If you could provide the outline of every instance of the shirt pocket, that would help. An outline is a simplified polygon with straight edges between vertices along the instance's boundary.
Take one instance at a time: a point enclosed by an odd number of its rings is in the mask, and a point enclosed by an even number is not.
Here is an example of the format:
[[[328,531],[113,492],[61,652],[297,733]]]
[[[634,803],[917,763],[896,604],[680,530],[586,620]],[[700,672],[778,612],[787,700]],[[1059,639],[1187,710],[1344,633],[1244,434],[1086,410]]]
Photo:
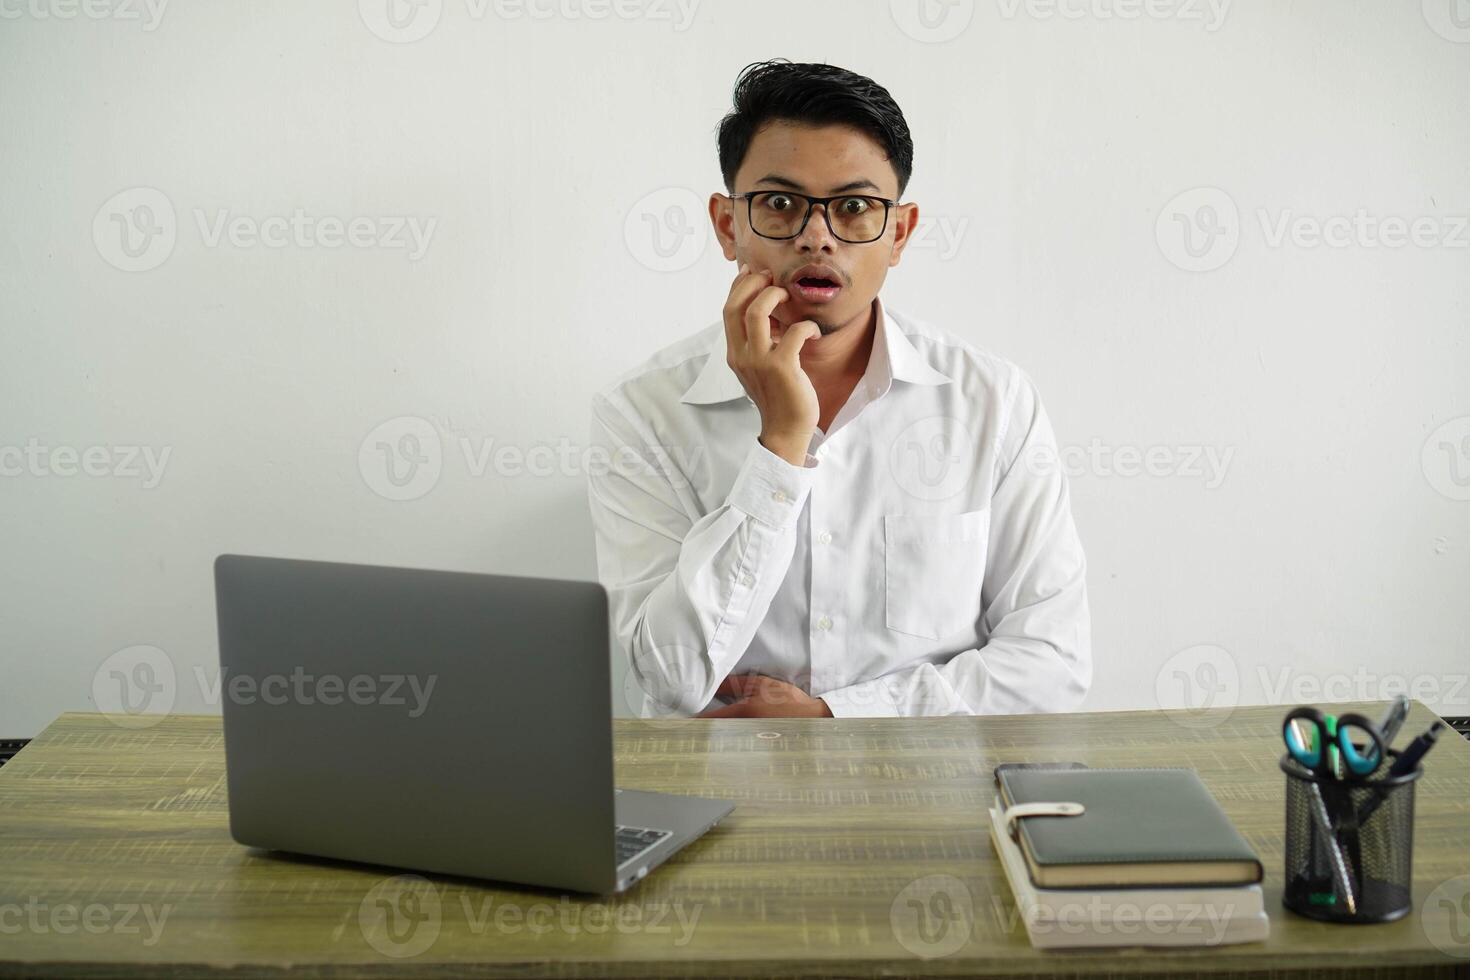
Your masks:
[[[890,630],[936,640],[975,627],[980,617],[981,595],[987,558],[990,509],[962,513],[929,515],[884,515],[886,603],[886,625]]]

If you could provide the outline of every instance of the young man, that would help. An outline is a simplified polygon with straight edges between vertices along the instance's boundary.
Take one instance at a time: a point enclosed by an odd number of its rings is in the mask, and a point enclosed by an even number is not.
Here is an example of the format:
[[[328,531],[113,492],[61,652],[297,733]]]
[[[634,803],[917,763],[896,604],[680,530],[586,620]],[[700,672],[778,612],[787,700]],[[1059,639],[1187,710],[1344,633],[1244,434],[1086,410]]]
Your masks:
[[[829,65],[767,62],[743,70],[717,140],[726,194],[712,193],[708,210],[724,256],[739,265],[719,322],[664,350],[599,392],[592,401],[592,437],[613,463],[588,485],[601,580],[609,591],[614,632],[654,713],[717,716],[910,715],[1058,711],[1076,708],[1092,681],[1085,565],[1052,432],[1034,385],[1014,364],[886,307],[877,298],[889,267],[897,266],[918,222],[918,206],[900,202],[912,168],[912,143],[903,115],[886,90],[866,77]]]

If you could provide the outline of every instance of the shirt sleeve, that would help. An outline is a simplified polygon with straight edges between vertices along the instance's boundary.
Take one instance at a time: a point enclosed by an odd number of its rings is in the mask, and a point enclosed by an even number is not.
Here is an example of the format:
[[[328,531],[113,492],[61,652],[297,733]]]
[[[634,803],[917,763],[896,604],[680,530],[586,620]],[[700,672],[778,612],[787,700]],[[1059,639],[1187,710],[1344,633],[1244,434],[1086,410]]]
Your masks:
[[[956,654],[943,664],[924,664],[821,694],[835,716],[874,716],[1023,713],[1073,710],[1082,703],[1092,681],[1091,622],[1085,582],[1086,562],[1071,512],[1069,492],[1051,425],[1032,381],[1018,370],[997,457],[999,473],[992,500],[988,558],[980,602],[987,643]]]
[[[588,489],[600,580],[607,590],[615,645],[627,658],[645,697],[647,714],[693,715],[704,709],[747,648],[786,573],[794,552],[796,522],[810,492],[816,460],[808,454],[805,466],[796,466],[768,450],[754,437],[725,502],[701,515],[687,474],[680,473],[636,411],[624,411],[603,393],[592,401],[591,445],[604,451],[609,465],[591,468]]]

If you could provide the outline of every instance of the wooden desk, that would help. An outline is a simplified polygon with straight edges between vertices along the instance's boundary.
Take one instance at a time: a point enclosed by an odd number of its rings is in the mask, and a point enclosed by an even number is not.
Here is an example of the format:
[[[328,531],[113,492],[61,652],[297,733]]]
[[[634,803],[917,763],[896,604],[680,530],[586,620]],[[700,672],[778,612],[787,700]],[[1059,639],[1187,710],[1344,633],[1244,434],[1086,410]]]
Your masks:
[[[500,888],[471,880],[400,878],[393,870],[271,855],[239,847],[228,836],[220,723],[214,716],[175,716],[140,731],[116,728],[99,714],[64,714],[0,772],[0,976],[186,976],[797,976],[1008,975],[1230,971],[1255,977],[1310,970],[1320,977],[1372,970],[1372,976],[1463,976],[1470,965],[1470,899],[1466,895],[1470,873],[1470,744],[1449,735],[1433,753],[1419,786],[1413,915],[1386,926],[1328,926],[1296,917],[1280,908],[1283,808],[1278,706],[1172,716],[1156,712],[904,720],[618,721],[618,780],[624,786],[729,798],[739,805],[729,819],[631,892],[611,900]],[[984,813],[993,796],[991,770],[1000,761],[1072,760],[1098,766],[1181,765],[1194,766],[1264,861],[1272,935],[1267,943],[1185,950],[1037,951],[1029,946],[987,836]],[[1405,732],[1415,736],[1434,717],[1417,702]],[[922,925],[907,900],[915,897],[940,914]],[[383,921],[387,899],[418,918]]]

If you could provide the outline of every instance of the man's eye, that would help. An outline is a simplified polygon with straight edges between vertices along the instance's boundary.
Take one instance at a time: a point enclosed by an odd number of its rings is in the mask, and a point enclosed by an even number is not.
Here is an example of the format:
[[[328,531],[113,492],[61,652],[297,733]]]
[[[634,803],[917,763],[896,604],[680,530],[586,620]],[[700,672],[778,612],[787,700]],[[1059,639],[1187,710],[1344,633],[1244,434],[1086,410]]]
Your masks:
[[[864,213],[869,207],[868,202],[862,198],[847,198],[842,201],[839,206],[840,210],[850,215],[856,215]]]
[[[783,195],[773,195],[767,198],[767,206],[773,210],[788,210],[793,206],[793,202],[790,197]]]

